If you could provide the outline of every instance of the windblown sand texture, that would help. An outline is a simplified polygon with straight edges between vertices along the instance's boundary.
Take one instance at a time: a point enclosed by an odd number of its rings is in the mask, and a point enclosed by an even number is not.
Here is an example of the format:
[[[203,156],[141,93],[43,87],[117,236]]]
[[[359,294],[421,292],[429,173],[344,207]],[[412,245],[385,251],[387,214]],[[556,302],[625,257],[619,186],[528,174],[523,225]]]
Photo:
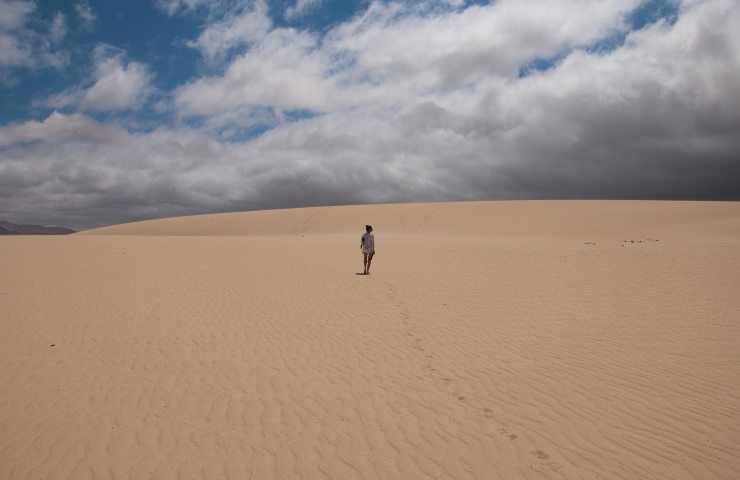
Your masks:
[[[385,205],[298,209],[174,218],[104,228],[66,237],[0,237],[0,479],[418,479],[740,479],[740,203],[599,201],[534,201]],[[356,274],[362,270],[359,240],[366,222],[375,226],[377,253],[370,277]]]

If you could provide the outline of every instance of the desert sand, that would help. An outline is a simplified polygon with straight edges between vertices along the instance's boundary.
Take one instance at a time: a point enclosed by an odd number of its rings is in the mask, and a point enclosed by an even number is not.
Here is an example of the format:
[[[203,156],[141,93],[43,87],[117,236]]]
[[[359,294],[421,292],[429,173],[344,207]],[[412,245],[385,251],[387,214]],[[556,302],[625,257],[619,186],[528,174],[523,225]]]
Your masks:
[[[5,237],[0,239],[0,479],[422,479],[740,479],[740,202],[523,201],[352,206],[235,213],[164,219],[108,227],[63,237]],[[377,253],[370,276],[363,276],[359,240],[366,222],[375,227]]]

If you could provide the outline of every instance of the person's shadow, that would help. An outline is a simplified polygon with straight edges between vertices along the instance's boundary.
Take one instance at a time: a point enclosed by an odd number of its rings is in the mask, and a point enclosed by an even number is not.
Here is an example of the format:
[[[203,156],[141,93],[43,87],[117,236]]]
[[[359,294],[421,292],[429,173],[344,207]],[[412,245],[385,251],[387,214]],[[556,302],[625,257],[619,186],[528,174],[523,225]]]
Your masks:
[[[364,276],[365,275],[369,275],[366,273],[356,273],[356,275],[360,275]]]

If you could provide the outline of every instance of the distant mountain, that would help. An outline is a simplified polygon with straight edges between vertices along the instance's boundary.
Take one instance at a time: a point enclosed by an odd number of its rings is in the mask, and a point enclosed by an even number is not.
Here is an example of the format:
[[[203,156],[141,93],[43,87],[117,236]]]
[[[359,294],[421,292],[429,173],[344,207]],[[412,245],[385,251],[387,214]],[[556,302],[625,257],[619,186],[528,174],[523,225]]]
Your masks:
[[[51,227],[36,225],[20,225],[7,221],[0,221],[0,235],[63,235],[75,233],[75,230],[62,227]]]

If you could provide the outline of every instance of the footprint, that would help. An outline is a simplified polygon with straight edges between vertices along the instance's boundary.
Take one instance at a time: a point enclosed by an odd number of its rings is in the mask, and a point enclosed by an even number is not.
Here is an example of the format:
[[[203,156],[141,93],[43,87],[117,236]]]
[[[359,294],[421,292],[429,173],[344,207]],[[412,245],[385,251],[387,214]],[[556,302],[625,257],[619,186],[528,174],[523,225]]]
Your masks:
[[[534,450],[536,451],[532,451],[533,455],[537,458],[541,460],[545,460],[549,458],[549,455],[545,452],[542,450]]]
[[[512,434],[507,435],[510,440],[512,440],[512,441],[517,439],[518,437],[518,435],[512,433]]]
[[[450,395],[455,397],[457,399],[461,401],[465,400],[466,398],[466,397],[461,395],[456,392],[451,392]]]

